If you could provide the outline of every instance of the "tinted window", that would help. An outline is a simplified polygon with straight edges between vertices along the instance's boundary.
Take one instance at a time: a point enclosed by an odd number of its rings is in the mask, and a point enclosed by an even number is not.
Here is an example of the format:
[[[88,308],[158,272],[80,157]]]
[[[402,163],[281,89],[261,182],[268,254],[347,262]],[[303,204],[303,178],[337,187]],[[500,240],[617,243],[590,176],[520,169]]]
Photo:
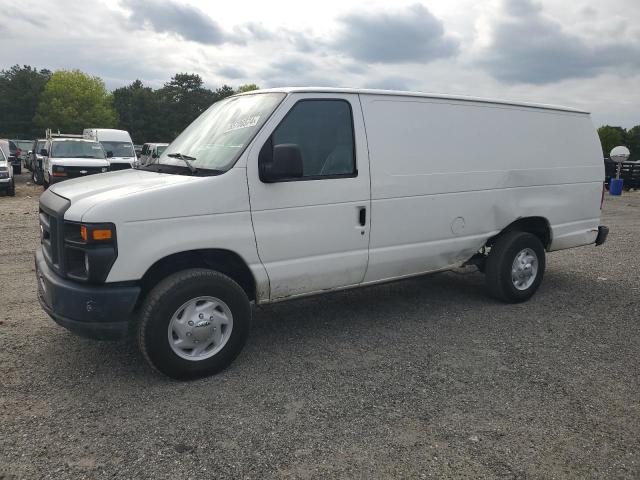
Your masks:
[[[308,177],[342,175],[353,175],[356,171],[352,115],[349,103],[342,100],[307,100],[298,102],[294,106],[272,134],[271,141],[274,146],[280,144],[297,144],[301,151],[303,162],[303,176]]]

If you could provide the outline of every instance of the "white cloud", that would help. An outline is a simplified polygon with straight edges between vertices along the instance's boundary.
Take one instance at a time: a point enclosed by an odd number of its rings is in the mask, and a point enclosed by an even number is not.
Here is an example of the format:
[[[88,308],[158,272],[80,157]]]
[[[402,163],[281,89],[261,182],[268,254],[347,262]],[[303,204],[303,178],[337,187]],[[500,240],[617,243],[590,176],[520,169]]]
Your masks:
[[[3,38],[0,68],[22,63],[49,69],[77,68],[103,77],[111,89],[139,79],[156,88],[177,72],[199,73],[210,87],[256,82],[261,86],[320,85],[399,88],[572,105],[594,111],[594,122],[628,125],[640,124],[640,53],[640,3],[635,0],[608,0],[606,5],[594,0],[577,0],[570,2],[517,0],[506,3],[495,0],[434,0],[418,3],[414,0],[396,0],[391,8],[386,0],[371,0],[365,5],[355,0],[325,0],[318,2],[244,0],[242,4],[223,5],[202,0],[109,0],[90,2],[78,0],[24,0],[21,12],[46,12],[46,22],[28,22],[33,16],[10,13],[12,20],[1,25]],[[12,13],[15,9],[12,0],[0,0],[0,11]]]

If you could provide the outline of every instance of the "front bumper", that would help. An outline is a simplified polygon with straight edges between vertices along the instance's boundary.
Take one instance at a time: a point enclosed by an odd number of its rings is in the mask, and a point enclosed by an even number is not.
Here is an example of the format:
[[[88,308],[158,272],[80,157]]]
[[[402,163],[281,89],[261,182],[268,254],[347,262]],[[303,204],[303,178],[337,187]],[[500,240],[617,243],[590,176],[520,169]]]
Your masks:
[[[598,246],[604,244],[606,240],[609,233],[609,228],[606,226],[599,226],[598,229],[598,233],[595,241],[595,245]]]
[[[35,262],[37,282],[38,298],[42,307],[55,322],[80,336],[97,339],[120,339],[127,336],[135,305],[141,290],[138,286],[89,285],[67,280],[61,277],[49,267],[45,260],[40,247],[35,254]]]

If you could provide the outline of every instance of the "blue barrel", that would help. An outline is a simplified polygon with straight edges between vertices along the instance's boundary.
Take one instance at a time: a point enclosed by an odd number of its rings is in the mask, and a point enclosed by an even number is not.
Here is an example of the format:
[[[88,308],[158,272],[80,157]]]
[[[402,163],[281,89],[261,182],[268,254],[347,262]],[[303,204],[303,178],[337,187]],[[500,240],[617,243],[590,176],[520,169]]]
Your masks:
[[[617,179],[611,178],[609,184],[609,194],[612,195],[619,196],[622,194],[623,188],[623,179]]]

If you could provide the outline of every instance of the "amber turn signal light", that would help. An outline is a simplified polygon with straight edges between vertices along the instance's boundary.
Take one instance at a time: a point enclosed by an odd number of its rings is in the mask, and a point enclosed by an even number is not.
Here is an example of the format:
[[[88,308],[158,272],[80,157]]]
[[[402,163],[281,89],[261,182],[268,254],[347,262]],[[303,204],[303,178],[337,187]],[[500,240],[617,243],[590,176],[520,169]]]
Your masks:
[[[108,229],[94,229],[90,231],[92,241],[101,241],[110,240],[113,238],[113,234],[112,230]],[[81,225],[80,230],[80,235],[83,241],[87,241],[89,237],[89,232],[86,225]]]
[[[104,240],[108,240],[112,239],[112,231],[108,229],[97,229],[92,231],[92,236],[93,240],[99,241]]]

